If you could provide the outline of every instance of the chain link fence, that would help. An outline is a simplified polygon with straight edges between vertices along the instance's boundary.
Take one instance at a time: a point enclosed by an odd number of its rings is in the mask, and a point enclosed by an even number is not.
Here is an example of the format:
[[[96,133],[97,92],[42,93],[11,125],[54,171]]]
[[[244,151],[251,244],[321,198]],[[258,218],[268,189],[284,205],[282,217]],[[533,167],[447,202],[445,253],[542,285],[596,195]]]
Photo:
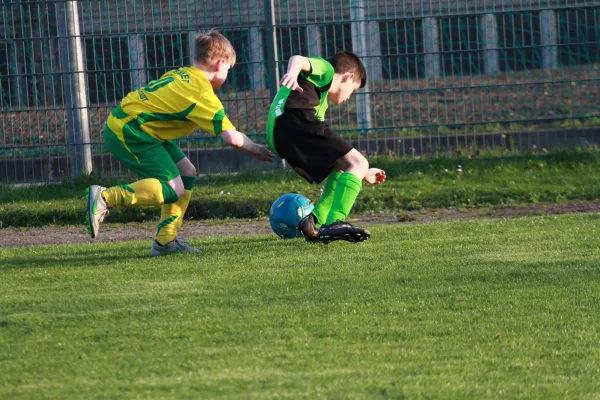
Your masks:
[[[357,93],[349,103],[329,108],[328,119],[334,129],[365,153],[401,156],[455,152],[461,149],[545,148],[590,145],[600,139],[600,1],[546,0],[469,0],[457,2],[397,0],[202,1],[182,0],[24,1],[4,0],[0,7],[0,183],[52,181],[91,171],[101,174],[122,173],[121,165],[102,146],[102,130],[108,113],[125,95],[174,68],[192,64],[193,39],[198,31],[216,28],[230,39],[239,56],[226,84],[218,93],[235,127],[259,141],[264,140],[266,116],[279,74],[285,70],[289,58],[295,54],[328,57],[341,50],[353,51],[363,58],[369,75],[368,86]],[[199,131],[179,142],[201,173],[242,170],[252,165],[252,159],[222,146],[221,141]]]

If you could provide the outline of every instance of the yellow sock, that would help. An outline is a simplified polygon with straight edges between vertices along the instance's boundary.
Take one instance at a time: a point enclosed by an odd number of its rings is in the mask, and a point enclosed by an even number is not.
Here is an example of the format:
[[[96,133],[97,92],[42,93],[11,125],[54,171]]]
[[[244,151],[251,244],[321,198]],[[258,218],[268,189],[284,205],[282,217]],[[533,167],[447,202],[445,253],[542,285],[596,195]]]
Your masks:
[[[181,207],[182,208],[181,217],[176,220],[175,222],[177,230],[182,226],[183,220],[189,204],[191,198],[192,192],[191,190],[185,190],[182,199],[186,199],[185,200]]]
[[[107,189],[102,193],[103,197],[109,206],[113,207],[117,207],[121,205],[129,206],[133,205],[150,206],[156,206],[168,203],[174,203],[177,199],[177,195],[172,187],[164,183],[161,183],[159,180],[152,178],[137,181],[128,185],[118,185]]]
[[[160,222],[159,221],[156,237],[157,242],[162,245],[164,245],[172,241],[176,238],[178,229],[182,226],[183,219],[191,198],[192,190],[185,190],[183,195],[177,202],[170,204],[166,204],[162,206]]]

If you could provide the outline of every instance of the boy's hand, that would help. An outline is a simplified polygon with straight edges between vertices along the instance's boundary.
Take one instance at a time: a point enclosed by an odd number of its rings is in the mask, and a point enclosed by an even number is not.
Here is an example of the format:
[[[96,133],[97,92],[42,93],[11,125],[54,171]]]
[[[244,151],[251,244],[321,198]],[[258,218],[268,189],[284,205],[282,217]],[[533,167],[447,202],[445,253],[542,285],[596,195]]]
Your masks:
[[[266,146],[258,144],[254,142],[244,134],[234,129],[230,129],[222,132],[221,137],[225,143],[235,148],[251,154],[258,159],[264,161],[273,161],[274,155]]]
[[[378,184],[383,183],[386,179],[386,175],[385,171],[377,168],[370,168],[367,172],[366,177],[365,175],[364,181],[365,181],[370,184]]]
[[[280,82],[280,85],[292,90],[296,90],[303,93],[303,89],[299,86],[298,81],[298,77],[297,73],[296,75],[290,73],[286,73],[282,78]]]
[[[256,146],[253,152],[252,153],[256,158],[263,161],[267,161],[269,162],[273,160],[274,155],[266,146],[258,144],[256,144]]]

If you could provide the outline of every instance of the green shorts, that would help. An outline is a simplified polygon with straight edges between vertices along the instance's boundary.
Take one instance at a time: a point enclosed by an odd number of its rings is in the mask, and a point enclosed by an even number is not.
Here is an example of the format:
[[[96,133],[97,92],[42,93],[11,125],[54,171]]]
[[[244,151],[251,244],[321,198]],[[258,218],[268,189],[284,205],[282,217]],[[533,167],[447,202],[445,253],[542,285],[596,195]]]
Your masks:
[[[125,143],[120,140],[116,133],[111,130],[108,125],[105,125],[104,132],[104,139],[106,147],[112,152],[123,165],[142,178],[155,178],[164,183],[168,182],[181,175],[176,165],[176,163],[186,157],[185,153],[180,149],[174,141],[168,140],[163,142],[147,134],[133,124],[129,123],[124,125],[121,133]]]

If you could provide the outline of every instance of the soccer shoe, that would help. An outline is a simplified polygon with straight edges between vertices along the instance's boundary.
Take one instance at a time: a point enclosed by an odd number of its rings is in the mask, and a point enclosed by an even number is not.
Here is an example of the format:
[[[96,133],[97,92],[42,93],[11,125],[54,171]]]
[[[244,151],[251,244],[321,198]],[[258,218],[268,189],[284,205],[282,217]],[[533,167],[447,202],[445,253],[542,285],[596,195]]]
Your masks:
[[[151,256],[159,256],[173,254],[196,253],[201,253],[201,251],[197,249],[192,247],[183,239],[176,238],[176,239],[170,242],[165,245],[160,245],[155,239],[152,245],[151,252]]]
[[[319,240],[318,230],[315,225],[315,218],[311,213],[305,217],[301,219],[297,226],[297,230],[301,232],[305,239],[309,242],[315,242]]]
[[[93,238],[97,237],[100,225],[108,214],[108,205],[100,194],[107,188],[96,185],[92,185],[86,189],[87,211],[86,213],[85,224],[89,235]]]
[[[355,243],[364,241],[370,238],[371,234],[368,230],[352,226],[350,223],[342,221],[337,221],[328,225],[322,225],[318,232],[318,236],[321,241],[325,243],[338,240],[344,240]]]

